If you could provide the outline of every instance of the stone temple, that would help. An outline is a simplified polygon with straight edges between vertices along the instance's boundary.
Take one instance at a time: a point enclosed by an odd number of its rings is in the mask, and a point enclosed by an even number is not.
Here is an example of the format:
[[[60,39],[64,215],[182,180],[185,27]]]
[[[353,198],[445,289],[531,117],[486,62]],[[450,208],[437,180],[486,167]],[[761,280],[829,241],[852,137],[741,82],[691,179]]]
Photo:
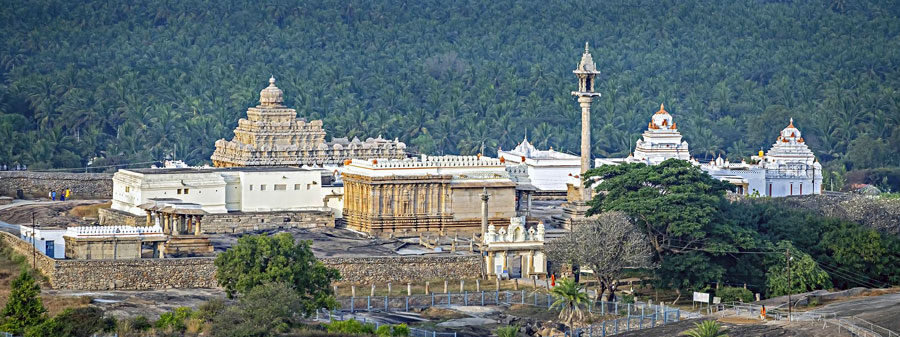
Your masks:
[[[247,118],[240,119],[232,140],[219,139],[215,144],[215,150],[211,158],[214,166],[219,167],[263,166],[292,166],[315,165],[338,166],[348,159],[373,159],[377,158],[398,159],[406,158],[406,144],[381,138],[369,138],[364,141],[358,139],[334,138],[330,142],[326,142],[326,134],[321,120],[308,121],[296,117],[296,110],[283,105],[283,91],[275,86],[275,80],[273,76],[269,81],[269,86],[260,92],[260,105],[247,109]]]

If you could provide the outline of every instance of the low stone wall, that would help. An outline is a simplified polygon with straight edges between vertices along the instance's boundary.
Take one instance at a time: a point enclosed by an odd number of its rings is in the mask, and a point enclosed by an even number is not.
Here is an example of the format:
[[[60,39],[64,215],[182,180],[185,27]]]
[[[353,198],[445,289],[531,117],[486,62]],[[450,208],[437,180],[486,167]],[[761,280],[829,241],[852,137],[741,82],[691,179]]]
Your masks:
[[[297,228],[334,227],[335,223],[332,210],[321,210],[285,211],[236,213],[220,214],[212,214],[204,216],[202,222],[202,229],[204,233],[214,234],[219,233],[239,233],[270,229]]]
[[[429,256],[391,256],[381,257],[323,258],[319,259],[327,266],[337,269],[341,272],[342,282],[361,283],[416,282],[431,279],[463,279],[476,277],[481,274],[481,256],[475,255]]]
[[[125,212],[109,208],[102,208],[98,210],[99,224],[102,226],[144,226],[146,223],[146,216],[138,216]]]
[[[103,260],[57,260],[50,258],[38,251],[36,255],[37,269],[47,277],[53,289],[86,290],[107,290],[111,289],[130,290],[177,288],[207,288],[216,287],[214,257],[190,258]],[[414,282],[431,279],[461,279],[477,277],[481,272],[480,255],[454,255],[432,256],[419,256],[350,257],[346,258],[330,257],[320,259],[325,265],[340,270],[342,277],[341,282],[361,283]],[[26,242],[9,233],[0,231],[0,240],[18,254],[28,257],[32,257],[32,246]],[[31,265],[32,259],[27,257],[26,261]]]
[[[332,210],[320,210],[285,211],[212,214],[203,216],[201,227],[204,234],[240,233],[272,229],[297,228],[334,227],[335,221]],[[99,214],[100,225],[116,225],[143,226],[146,222],[146,216],[138,216],[115,209],[100,209]]]
[[[0,195],[16,196],[17,190],[21,189],[27,197],[47,197],[50,191],[63,191],[70,188],[71,198],[76,199],[111,198],[113,185],[112,180],[112,174],[102,173],[73,173],[51,172],[9,171],[0,171]]]

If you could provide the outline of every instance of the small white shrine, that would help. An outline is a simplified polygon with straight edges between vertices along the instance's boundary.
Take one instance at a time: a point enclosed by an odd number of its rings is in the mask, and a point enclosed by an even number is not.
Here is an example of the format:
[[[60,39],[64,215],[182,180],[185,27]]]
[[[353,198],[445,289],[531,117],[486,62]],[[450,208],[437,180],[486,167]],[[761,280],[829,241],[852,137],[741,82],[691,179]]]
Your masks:
[[[498,150],[498,156],[503,159],[508,166],[524,166],[531,184],[539,191],[552,191],[561,192],[566,191],[566,183],[569,176],[581,174],[580,157],[573,155],[556,151],[551,148],[547,150],[538,150],[528,141],[527,136],[511,151]]]
[[[498,228],[491,224],[484,236],[484,243],[486,274],[490,276],[505,278],[526,278],[547,275],[546,266],[546,258],[543,251],[545,231],[545,227],[542,223],[530,228],[525,228],[525,216],[511,217],[509,226]]]

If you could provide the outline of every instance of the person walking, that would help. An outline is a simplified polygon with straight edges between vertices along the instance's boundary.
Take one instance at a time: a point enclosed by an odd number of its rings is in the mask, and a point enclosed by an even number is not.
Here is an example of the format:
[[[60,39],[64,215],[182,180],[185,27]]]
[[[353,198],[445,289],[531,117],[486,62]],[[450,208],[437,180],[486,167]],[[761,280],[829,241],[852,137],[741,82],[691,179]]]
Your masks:
[[[56,201],[56,191],[52,191],[51,194],[51,199],[52,201]]]
[[[65,200],[66,199],[70,199],[70,189],[68,188],[67,187],[64,193]]]
[[[64,201],[66,200],[65,193],[64,191],[59,191],[60,201]]]

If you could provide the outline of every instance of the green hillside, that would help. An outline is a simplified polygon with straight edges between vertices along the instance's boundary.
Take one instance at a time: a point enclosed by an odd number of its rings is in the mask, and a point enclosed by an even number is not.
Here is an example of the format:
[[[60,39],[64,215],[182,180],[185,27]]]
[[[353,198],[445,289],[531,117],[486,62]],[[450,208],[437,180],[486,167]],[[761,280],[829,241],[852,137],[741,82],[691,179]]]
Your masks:
[[[828,170],[870,168],[900,164],[894,149],[900,148],[900,1],[877,1],[493,1],[160,1],[150,5],[119,1],[4,1],[0,18],[0,163],[22,162],[33,168],[84,167],[91,157],[95,166],[160,160],[173,153],[191,164],[208,162],[216,139],[226,138],[273,74],[299,116],[324,120],[329,136],[397,137],[419,152],[438,154],[474,154],[483,142],[492,156],[498,147],[511,148],[526,132],[538,146],[578,152],[580,111],[570,93],[576,86],[573,70],[586,40],[603,75],[596,87],[604,94],[593,109],[594,156],[626,155],[661,102],[666,104],[698,159],[724,154],[733,160],[769,147],[791,116]]]

